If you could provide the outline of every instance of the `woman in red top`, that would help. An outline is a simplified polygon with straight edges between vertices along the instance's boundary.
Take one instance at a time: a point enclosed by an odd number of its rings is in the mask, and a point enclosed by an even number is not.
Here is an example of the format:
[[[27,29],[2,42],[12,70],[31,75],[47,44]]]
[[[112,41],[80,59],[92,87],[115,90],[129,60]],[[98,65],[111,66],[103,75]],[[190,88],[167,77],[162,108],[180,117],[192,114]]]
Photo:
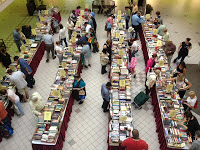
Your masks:
[[[137,129],[133,129],[132,133],[133,137],[131,138],[129,138],[123,141],[121,145],[121,146],[127,148],[124,150],[148,150],[148,144],[144,141],[139,138],[139,133]]]

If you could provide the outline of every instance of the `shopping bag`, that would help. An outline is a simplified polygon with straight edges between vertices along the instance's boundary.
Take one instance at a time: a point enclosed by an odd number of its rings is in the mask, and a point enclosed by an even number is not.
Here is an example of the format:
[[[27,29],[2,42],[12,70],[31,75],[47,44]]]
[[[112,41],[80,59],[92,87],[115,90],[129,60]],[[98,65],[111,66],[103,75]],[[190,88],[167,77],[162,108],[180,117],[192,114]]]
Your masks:
[[[5,123],[4,125],[6,129],[7,129],[9,134],[11,135],[15,132],[13,130],[9,128]]]

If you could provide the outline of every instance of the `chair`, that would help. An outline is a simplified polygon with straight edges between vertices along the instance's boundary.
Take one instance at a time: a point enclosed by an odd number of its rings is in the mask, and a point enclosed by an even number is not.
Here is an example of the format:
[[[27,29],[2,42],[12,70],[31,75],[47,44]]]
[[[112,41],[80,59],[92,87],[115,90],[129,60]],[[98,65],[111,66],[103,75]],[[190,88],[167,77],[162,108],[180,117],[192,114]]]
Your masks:
[[[195,109],[197,109],[198,102],[197,100],[194,106]]]

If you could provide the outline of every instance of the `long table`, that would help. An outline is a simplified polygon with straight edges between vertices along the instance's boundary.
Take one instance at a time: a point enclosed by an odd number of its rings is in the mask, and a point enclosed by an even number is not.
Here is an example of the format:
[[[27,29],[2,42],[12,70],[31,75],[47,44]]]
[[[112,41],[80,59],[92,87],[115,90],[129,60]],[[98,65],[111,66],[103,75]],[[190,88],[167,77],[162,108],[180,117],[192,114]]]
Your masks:
[[[164,131],[163,123],[161,115],[160,106],[159,101],[157,95],[156,87],[154,86],[152,89],[151,93],[152,99],[152,104],[154,107],[154,109],[153,109],[156,125],[156,131],[158,134],[158,138],[160,145],[160,149],[163,150],[181,150],[178,148],[171,148],[167,146],[167,143]],[[139,34],[141,42],[143,54],[145,62],[145,65],[147,65],[147,62],[149,58],[148,54],[147,47],[145,39],[143,32],[142,26],[140,26]]]

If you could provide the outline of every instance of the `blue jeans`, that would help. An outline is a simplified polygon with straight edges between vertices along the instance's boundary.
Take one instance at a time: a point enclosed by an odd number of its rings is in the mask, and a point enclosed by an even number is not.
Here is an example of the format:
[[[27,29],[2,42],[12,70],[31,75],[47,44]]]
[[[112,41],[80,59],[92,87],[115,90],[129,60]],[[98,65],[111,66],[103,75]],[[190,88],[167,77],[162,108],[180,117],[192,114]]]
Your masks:
[[[20,101],[16,102],[15,104],[18,108],[20,112],[21,115],[24,115],[24,112],[22,107],[20,103]]]
[[[62,39],[61,40],[61,44],[63,47],[63,40],[64,42],[66,47],[68,47],[68,45],[66,39],[66,38]]]
[[[3,120],[2,118],[2,122],[6,125],[11,129],[13,130],[13,128],[11,126],[11,122],[8,116],[8,114]]]

